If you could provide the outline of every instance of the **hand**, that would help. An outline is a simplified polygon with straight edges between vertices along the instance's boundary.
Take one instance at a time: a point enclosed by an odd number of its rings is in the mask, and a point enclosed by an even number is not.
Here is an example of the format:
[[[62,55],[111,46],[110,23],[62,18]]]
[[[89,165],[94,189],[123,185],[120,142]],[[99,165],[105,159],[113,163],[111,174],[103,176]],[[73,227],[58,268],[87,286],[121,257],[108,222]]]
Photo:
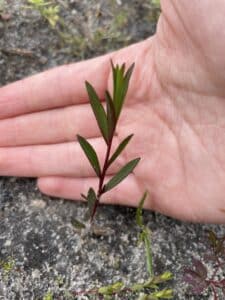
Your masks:
[[[60,67],[6,86],[0,89],[0,174],[6,176],[21,176],[38,177],[38,185],[41,191],[47,194],[72,199],[80,199],[80,193],[85,193],[90,186],[96,186],[98,181],[76,139],[78,133],[87,138],[103,160],[106,147],[101,137],[89,104],[84,82],[87,79],[95,88],[102,99],[106,88],[111,89],[112,79],[110,71],[110,58],[115,63],[126,62],[127,66],[134,62],[136,66],[131,82],[124,109],[121,114],[114,147],[129,134],[134,133],[134,137],[119,160],[109,171],[108,176],[112,176],[128,160],[140,156],[142,160],[134,172],[114,190],[104,195],[102,202],[136,206],[144,191],[148,188],[150,196],[146,203],[146,207],[180,219],[202,222],[225,222],[225,92],[224,88],[225,80],[224,72],[225,66],[224,50],[225,46],[225,34],[222,30],[225,11],[224,1],[220,0],[216,5],[210,0],[201,1],[193,0],[191,5],[184,1],[162,1],[162,14],[159,21],[156,35],[149,39],[119,51],[88,61]],[[212,15],[213,22],[209,22]]]

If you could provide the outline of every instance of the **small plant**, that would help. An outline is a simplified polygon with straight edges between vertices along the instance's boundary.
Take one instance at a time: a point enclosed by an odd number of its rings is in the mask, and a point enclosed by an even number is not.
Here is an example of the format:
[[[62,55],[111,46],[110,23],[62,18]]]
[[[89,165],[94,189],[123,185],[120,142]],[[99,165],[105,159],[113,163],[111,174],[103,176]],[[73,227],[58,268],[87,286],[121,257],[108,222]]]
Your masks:
[[[14,272],[16,270],[15,263],[15,259],[14,261],[13,257],[10,256],[8,257],[4,260],[1,260],[0,258],[0,270],[2,269],[3,278],[6,282],[8,280],[12,272]]]
[[[15,262],[13,258],[11,257],[9,257],[5,260],[0,260],[0,269],[3,269],[3,271],[5,275],[9,274],[14,268],[15,266]]]
[[[134,68],[134,63],[125,73],[125,63],[121,66],[118,65],[114,66],[112,62],[113,82],[113,96],[106,89],[105,93],[106,109],[105,111],[102,104],[92,85],[88,82],[86,82],[86,88],[88,93],[91,106],[96,119],[97,123],[107,147],[107,148],[103,165],[101,168],[96,151],[88,141],[83,137],[79,135],[77,137],[78,141],[97,176],[99,180],[98,190],[96,192],[91,186],[86,195],[82,194],[82,198],[88,202],[88,212],[85,218],[93,221],[97,208],[101,200],[101,196],[115,187],[131,173],[137,165],[141,158],[136,158],[127,163],[124,167],[121,168],[119,172],[115,175],[107,182],[105,182],[106,173],[109,168],[115,161],[125,148],[133,136],[132,134],[128,136],[122,141],[113,154],[111,154],[111,150],[113,139],[118,121],[122,110],[127,92],[130,79]]]
[[[44,295],[43,300],[53,300],[53,296],[52,292],[49,291]]]
[[[32,8],[38,11],[41,15],[41,16],[45,18],[51,26],[54,29],[57,23],[60,19],[59,14],[59,7],[58,5],[54,5],[53,6],[52,1],[40,0],[27,0],[28,4],[29,4],[29,8]]]
[[[107,182],[105,182],[105,176],[108,169],[119,156],[132,138],[132,134],[128,136],[122,141],[113,154],[111,154],[112,143],[117,124],[123,107],[129,84],[130,79],[134,68],[134,64],[131,65],[125,73],[125,63],[121,66],[117,65],[115,67],[111,61],[113,77],[113,96],[107,90],[105,91],[106,111],[104,108],[98,96],[90,83],[86,81],[86,87],[89,97],[91,106],[101,133],[107,147],[103,165],[101,168],[96,151],[87,140],[79,135],[77,137],[79,143],[97,176],[99,180],[98,189],[96,192],[91,186],[86,195],[80,195],[87,201],[88,205],[87,219],[92,222],[101,199],[102,195],[115,187],[131,173],[137,165],[141,158],[135,158],[129,162],[115,175]],[[139,243],[144,242],[146,253],[146,260],[148,275],[148,279],[141,283],[136,283],[130,286],[126,286],[123,282],[118,282],[92,290],[77,292],[73,293],[77,296],[82,295],[93,295],[98,296],[98,299],[111,300],[116,295],[138,295],[138,300],[147,300],[170,299],[173,297],[173,289],[159,289],[160,284],[172,279],[172,275],[169,271],[154,277],[150,236],[150,231],[143,223],[142,209],[147,196],[147,191],[140,201],[136,214],[136,222],[140,230],[139,235]],[[79,221],[73,221],[73,225],[79,228],[85,228],[85,225]]]
[[[165,288],[161,289],[160,286],[173,278],[173,275],[167,271],[160,275],[155,276],[153,271],[152,256],[151,246],[150,233],[149,229],[144,225],[143,221],[142,210],[144,202],[147,196],[147,193],[145,193],[140,201],[139,205],[136,212],[136,222],[140,230],[139,237],[139,243],[143,242],[145,246],[146,256],[146,263],[148,274],[148,279],[143,282],[139,283],[135,283],[127,287],[123,282],[116,282],[112,284],[98,288],[86,291],[74,292],[74,296],[90,296],[92,295],[98,297],[97,299],[107,300],[111,300],[115,299],[115,296],[126,297],[127,300],[129,296],[138,297],[137,300],[150,300],[169,299],[173,299],[173,290],[169,288]]]
[[[192,294],[199,295],[203,294],[206,290],[211,289],[214,299],[215,300],[219,300],[219,291],[224,297],[220,299],[224,299],[225,295],[225,278],[220,276],[219,272],[224,270],[225,264],[225,237],[218,237],[213,231],[209,231],[208,236],[208,243],[210,247],[210,252],[204,256],[204,262],[198,259],[194,258],[192,262],[192,268],[184,268],[184,274],[183,278],[185,283],[189,284],[189,289]],[[212,265],[214,270],[212,275],[209,274],[207,267],[208,262]]]

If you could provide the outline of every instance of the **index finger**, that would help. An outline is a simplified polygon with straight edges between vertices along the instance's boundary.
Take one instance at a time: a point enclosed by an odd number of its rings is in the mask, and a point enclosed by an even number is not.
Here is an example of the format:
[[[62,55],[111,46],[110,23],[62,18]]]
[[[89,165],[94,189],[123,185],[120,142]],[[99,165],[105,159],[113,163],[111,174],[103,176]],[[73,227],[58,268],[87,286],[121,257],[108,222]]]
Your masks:
[[[110,70],[110,59],[113,54],[108,54],[103,56],[88,60],[68,65],[64,65],[38,74],[0,88],[0,119],[12,117],[23,114],[31,113],[37,111],[45,110],[73,104],[79,104],[89,102],[85,88],[85,80],[90,81],[93,85],[100,98],[104,98],[104,92],[107,86],[107,83]]]

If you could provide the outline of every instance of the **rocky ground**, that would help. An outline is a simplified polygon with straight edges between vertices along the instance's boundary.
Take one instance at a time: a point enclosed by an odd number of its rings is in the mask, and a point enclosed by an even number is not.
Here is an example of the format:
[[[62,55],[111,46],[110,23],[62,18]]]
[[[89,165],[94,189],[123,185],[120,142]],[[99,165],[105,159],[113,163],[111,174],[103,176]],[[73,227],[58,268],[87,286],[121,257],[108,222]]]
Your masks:
[[[97,222],[100,229],[106,228],[103,233],[98,230],[91,234],[83,236],[72,224],[74,219],[82,216],[86,205],[69,202],[62,199],[54,200],[41,194],[37,189],[33,179],[1,178],[0,183],[0,299],[46,299],[89,299],[85,297],[73,297],[73,291],[84,290],[122,280],[128,285],[146,278],[147,277],[144,255],[144,248],[137,246],[137,229],[134,209],[108,206],[102,206],[99,210]],[[59,4],[61,22],[54,30],[37,10],[28,8],[26,0],[0,0],[0,86],[54,66],[98,55],[142,39],[154,33],[158,11],[146,0],[106,0],[65,0],[51,1]],[[155,272],[160,273],[167,270],[173,272],[175,279],[167,285],[175,289],[174,299],[210,299],[209,295],[199,297],[187,294],[186,288],[181,279],[183,267],[190,264],[193,256],[199,258],[207,247],[205,240],[206,230],[212,229],[218,234],[224,234],[225,226],[199,225],[179,222],[161,215],[144,212],[144,220],[152,232],[152,238]],[[136,297],[122,295],[119,299],[136,299]]]

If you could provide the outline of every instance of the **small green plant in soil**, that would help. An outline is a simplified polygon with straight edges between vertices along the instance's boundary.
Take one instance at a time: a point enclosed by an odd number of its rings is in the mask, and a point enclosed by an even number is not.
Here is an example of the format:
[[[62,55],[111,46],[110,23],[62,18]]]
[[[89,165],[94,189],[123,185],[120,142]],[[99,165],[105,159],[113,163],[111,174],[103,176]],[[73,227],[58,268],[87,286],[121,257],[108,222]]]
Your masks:
[[[0,258],[0,270],[2,270],[3,278],[3,280],[7,282],[8,281],[11,274],[12,273],[16,270],[15,265],[15,259],[14,261],[13,257],[10,256],[8,257],[4,260],[1,260]]]
[[[48,291],[50,292],[48,292],[44,295],[43,300],[53,300],[54,299],[53,296],[52,292]]]
[[[127,163],[106,183],[105,178],[107,170],[116,160],[128,144],[133,135],[126,136],[112,155],[111,150],[113,139],[121,112],[123,107],[128,89],[130,79],[134,68],[134,63],[125,72],[125,63],[121,66],[115,65],[111,62],[113,78],[113,92],[112,96],[106,89],[105,93],[106,111],[104,108],[93,86],[87,81],[86,86],[91,106],[101,133],[106,145],[106,152],[103,166],[101,167],[96,151],[92,146],[85,138],[78,135],[78,141],[98,178],[99,182],[97,192],[91,186],[86,195],[82,194],[82,198],[87,201],[88,209],[86,216],[88,220],[92,222],[95,216],[97,208],[101,200],[102,195],[115,187],[131,173],[137,165],[141,158],[136,158]],[[126,286],[123,282],[117,282],[110,285],[87,291],[83,291],[75,294],[76,296],[81,295],[93,295],[98,296],[98,299],[103,299],[107,300],[112,299],[116,295],[138,295],[138,300],[146,300],[169,299],[173,298],[173,290],[167,288],[159,289],[159,285],[171,279],[173,274],[166,272],[161,275],[155,276],[153,271],[152,252],[151,250],[150,231],[143,223],[142,209],[147,196],[147,191],[140,201],[136,214],[136,222],[139,228],[139,243],[144,242],[146,253],[146,262],[148,274],[148,279],[141,283],[136,283],[130,286]],[[76,224],[79,228],[85,228],[85,225],[78,220]]]
[[[138,208],[136,212],[136,223],[139,228],[139,242],[143,243],[145,247],[146,257],[146,263],[147,273],[148,279],[143,282],[139,282],[132,284],[129,287],[122,282],[116,282],[112,284],[91,290],[76,292],[72,293],[76,296],[92,296],[96,299],[109,300],[113,300],[116,296],[121,297],[126,297],[125,299],[129,299],[128,297],[137,297],[137,300],[150,300],[169,299],[173,299],[173,290],[170,288],[166,288],[165,284],[173,278],[173,275],[167,271],[160,275],[154,275],[151,246],[151,238],[150,240],[151,233],[149,229],[144,225],[143,220],[142,211],[144,202],[147,196],[147,193],[145,193],[140,201]],[[165,287],[161,288],[162,284]]]
[[[41,16],[45,18],[51,26],[54,29],[57,23],[60,19],[59,14],[59,6],[57,5],[53,5],[52,2],[44,0],[27,0],[28,4],[29,4],[29,8],[32,8],[38,11],[41,15]]]
[[[0,260],[0,269],[3,269],[3,271],[5,275],[9,274],[14,268],[15,266],[15,262],[13,258],[11,257],[9,257],[5,260]]]
[[[212,293],[214,300],[225,299],[225,277],[220,275],[224,272],[225,264],[225,236],[219,237],[212,231],[208,231],[208,240],[209,252],[204,255],[203,260],[193,258],[192,265],[193,266],[184,268],[184,274],[183,279],[189,286],[189,291],[190,293],[198,296],[203,294],[206,290],[210,289]],[[207,267],[210,264],[213,268],[213,272],[211,275]],[[224,296],[220,298],[219,293]]]

